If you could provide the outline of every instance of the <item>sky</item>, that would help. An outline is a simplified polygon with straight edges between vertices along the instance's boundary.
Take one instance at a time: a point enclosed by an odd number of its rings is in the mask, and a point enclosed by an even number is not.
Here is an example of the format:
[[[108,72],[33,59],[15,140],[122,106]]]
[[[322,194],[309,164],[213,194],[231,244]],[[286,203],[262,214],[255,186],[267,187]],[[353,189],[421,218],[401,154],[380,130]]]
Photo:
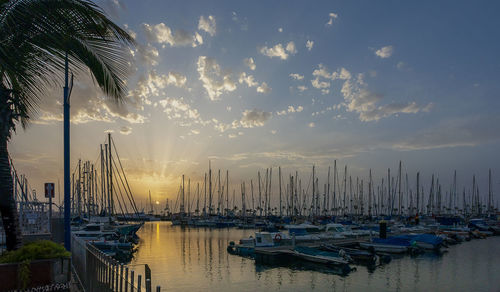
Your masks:
[[[257,177],[257,172],[273,167],[273,184],[277,187],[277,167],[281,165],[284,176],[297,171],[306,182],[315,164],[320,181],[325,182],[328,168],[336,159],[340,170],[347,164],[349,175],[367,178],[371,168],[377,181],[386,175],[388,167],[395,172],[401,160],[412,184],[418,170],[428,185],[431,175],[436,174],[447,188],[456,169],[460,187],[470,187],[473,173],[477,175],[482,195],[487,189],[488,168],[493,170],[493,191],[500,190],[500,114],[500,74],[499,3],[495,1],[145,1],[105,0],[97,2],[115,22],[129,31],[139,44],[130,50],[130,72],[126,105],[118,105],[107,99],[86,74],[77,75],[71,99],[71,166],[76,167],[78,159],[96,161],[107,132],[112,133],[135,197],[142,201],[150,190],[154,200],[176,199],[182,174],[196,182],[201,181],[210,161],[214,170],[229,170],[231,189],[239,190],[240,183]],[[44,182],[54,182],[62,187],[63,156],[62,123],[62,87],[55,87],[42,98],[39,112],[26,130],[18,129],[8,146],[17,171],[27,175],[31,187],[41,194]]]

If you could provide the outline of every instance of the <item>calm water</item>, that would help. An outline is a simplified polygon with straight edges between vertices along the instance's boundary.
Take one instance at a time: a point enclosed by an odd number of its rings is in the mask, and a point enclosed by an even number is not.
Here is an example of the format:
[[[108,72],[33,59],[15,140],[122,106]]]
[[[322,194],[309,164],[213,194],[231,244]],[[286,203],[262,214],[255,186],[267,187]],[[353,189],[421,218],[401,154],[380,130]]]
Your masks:
[[[356,266],[357,270],[344,277],[330,273],[317,267],[306,267],[302,266],[292,269],[285,267],[276,267],[256,265],[254,260],[228,254],[226,250],[228,243],[253,234],[254,230],[185,228],[173,226],[168,222],[151,222],[145,224],[138,233],[141,240],[136,254],[131,264],[149,264],[152,271],[153,285],[162,285],[162,289],[180,291],[347,291],[500,291],[500,237],[493,237],[482,240],[477,240],[450,247],[448,252],[441,256],[424,255],[413,258],[407,256],[395,259],[390,263],[370,271],[365,266]]]

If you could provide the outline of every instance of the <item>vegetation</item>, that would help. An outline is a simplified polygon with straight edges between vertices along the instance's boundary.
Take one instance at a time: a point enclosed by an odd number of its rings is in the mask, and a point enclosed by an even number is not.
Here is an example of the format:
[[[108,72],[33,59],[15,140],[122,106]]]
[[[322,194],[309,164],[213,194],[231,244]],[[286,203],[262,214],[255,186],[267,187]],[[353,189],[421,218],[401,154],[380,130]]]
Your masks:
[[[16,250],[6,252],[0,256],[0,263],[13,263],[29,261],[43,259],[62,258],[66,258],[70,256],[70,254],[63,246],[52,241],[46,240],[41,240],[25,244],[23,247]]]
[[[8,251],[21,247],[21,234],[15,200],[13,193],[13,183],[7,145],[18,124],[25,128],[36,113],[47,87],[60,86],[65,65],[65,59],[69,61],[70,71],[82,72],[88,68],[95,81],[104,93],[116,101],[121,101],[126,94],[125,78],[128,72],[128,63],[127,52],[134,41],[128,33],[112,22],[96,4],[89,0],[0,0],[0,211],[6,236],[6,244]]]

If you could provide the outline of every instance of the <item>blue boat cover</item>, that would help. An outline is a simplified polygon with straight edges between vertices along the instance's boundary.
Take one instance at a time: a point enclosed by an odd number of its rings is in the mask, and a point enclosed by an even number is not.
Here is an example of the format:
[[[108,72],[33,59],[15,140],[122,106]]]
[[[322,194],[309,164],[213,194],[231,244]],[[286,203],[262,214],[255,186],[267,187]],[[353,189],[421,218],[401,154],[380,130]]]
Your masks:
[[[434,246],[438,246],[439,245],[443,242],[442,238],[435,235],[429,234],[420,234],[416,235],[403,235],[393,236],[396,238],[407,240],[411,243],[412,242],[421,242],[431,244]]]

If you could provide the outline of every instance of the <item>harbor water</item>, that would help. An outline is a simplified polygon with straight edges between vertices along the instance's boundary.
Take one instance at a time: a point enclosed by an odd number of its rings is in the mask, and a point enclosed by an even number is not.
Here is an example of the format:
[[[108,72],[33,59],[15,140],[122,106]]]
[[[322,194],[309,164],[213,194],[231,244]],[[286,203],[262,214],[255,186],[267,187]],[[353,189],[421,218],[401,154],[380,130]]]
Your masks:
[[[152,271],[153,284],[162,286],[162,291],[342,291],[500,291],[500,240],[498,236],[474,240],[450,247],[443,255],[425,254],[414,257],[406,256],[395,258],[388,264],[371,269],[364,266],[353,266],[357,269],[346,276],[338,275],[324,267],[313,265],[293,264],[289,266],[272,266],[256,264],[252,259],[229,254],[226,249],[229,243],[254,234],[255,230],[195,228],[172,226],[170,222],[148,222],[136,233],[141,239],[131,264],[148,264]]]

